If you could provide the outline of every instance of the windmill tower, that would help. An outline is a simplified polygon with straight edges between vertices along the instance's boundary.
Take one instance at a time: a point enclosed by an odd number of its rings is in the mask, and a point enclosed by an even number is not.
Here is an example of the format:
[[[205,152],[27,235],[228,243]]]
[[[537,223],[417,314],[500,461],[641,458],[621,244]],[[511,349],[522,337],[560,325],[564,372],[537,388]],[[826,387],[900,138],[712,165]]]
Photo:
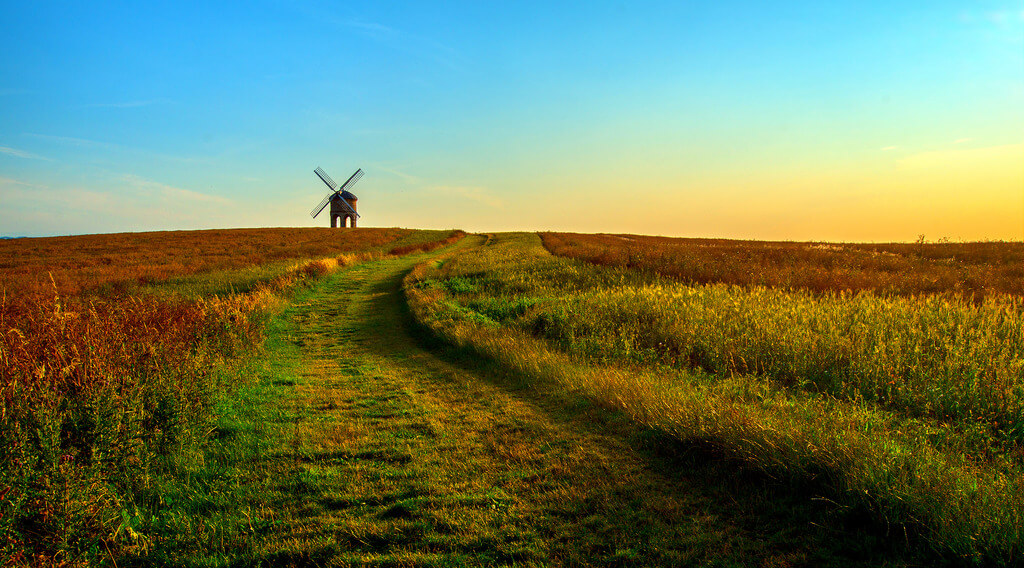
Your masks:
[[[360,168],[340,187],[321,168],[317,167],[314,172],[328,187],[332,191],[310,212],[313,219],[330,203],[330,220],[332,228],[337,227],[337,221],[341,220],[340,227],[348,226],[355,228],[357,224],[357,219],[360,215],[356,211],[357,197],[348,191],[364,174]]]

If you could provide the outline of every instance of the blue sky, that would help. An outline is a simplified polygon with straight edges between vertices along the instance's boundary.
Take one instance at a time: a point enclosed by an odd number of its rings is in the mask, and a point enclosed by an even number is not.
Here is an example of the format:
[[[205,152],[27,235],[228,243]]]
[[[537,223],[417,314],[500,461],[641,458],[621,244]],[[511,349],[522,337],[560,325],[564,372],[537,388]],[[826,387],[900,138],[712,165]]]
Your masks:
[[[542,229],[796,240],[912,240],[922,233],[929,237],[1024,239],[1024,2],[895,2],[826,3],[798,2],[646,2],[518,3],[505,7],[476,2],[412,3],[249,2],[245,3],[0,3],[0,220],[0,234],[35,235],[225,227],[327,225],[307,212],[326,193],[311,171],[319,165],[340,181],[360,166],[367,174],[356,187],[363,225],[486,230]]]

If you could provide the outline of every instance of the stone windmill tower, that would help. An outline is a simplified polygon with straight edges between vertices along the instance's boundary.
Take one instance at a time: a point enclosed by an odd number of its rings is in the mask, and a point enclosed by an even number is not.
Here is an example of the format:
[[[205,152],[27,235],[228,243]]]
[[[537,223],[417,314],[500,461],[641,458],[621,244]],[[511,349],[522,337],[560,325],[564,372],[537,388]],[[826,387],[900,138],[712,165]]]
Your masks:
[[[360,215],[356,212],[357,197],[348,191],[363,175],[363,171],[359,169],[340,187],[319,167],[313,171],[329,188],[333,192],[329,194],[310,212],[313,219],[330,203],[331,228],[338,227],[337,220],[341,221],[340,226],[356,228],[357,219]]]
[[[331,199],[330,215],[332,228],[336,226],[336,221],[340,220],[340,226],[344,227],[348,226],[354,229],[357,225],[357,197],[348,191],[342,191],[333,195]]]

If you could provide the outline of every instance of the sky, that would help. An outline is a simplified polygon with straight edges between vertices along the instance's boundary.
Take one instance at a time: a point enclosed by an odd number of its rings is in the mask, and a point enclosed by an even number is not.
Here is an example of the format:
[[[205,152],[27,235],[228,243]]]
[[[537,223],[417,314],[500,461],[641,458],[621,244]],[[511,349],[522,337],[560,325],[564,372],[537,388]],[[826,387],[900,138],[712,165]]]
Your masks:
[[[318,165],[340,182],[360,167],[366,175],[354,187],[363,226],[464,229],[471,231],[547,230],[775,240],[870,241],[1024,239],[1024,1],[843,1],[541,2],[61,2],[0,0],[0,235],[40,236],[135,231],[278,226],[329,226],[327,213],[311,219],[310,211],[329,191],[312,172]]]

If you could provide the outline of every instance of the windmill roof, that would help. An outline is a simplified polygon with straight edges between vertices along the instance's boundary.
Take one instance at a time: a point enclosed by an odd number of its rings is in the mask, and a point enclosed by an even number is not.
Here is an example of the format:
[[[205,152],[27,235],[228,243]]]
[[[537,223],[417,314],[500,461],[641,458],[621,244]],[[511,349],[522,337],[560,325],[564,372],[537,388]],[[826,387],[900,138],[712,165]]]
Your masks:
[[[357,199],[356,195],[355,195],[350,192],[346,191],[342,191],[340,194],[342,198],[343,198],[347,201],[352,201],[357,200]]]

